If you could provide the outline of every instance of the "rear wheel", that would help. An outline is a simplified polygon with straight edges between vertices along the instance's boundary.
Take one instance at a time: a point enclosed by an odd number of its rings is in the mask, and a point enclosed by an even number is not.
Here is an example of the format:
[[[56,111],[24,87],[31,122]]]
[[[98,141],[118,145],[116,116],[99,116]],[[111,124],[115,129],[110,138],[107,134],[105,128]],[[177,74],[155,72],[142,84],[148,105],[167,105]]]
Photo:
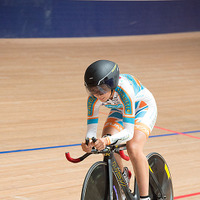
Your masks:
[[[109,192],[108,187],[109,189],[108,170],[107,163],[101,161],[93,164],[87,173],[83,184],[81,196],[81,200],[109,200]],[[120,187],[118,183],[114,174],[113,175],[113,200],[122,200],[121,196],[121,192]]]
[[[147,155],[147,157],[148,161],[150,170],[153,174],[157,180],[163,192],[166,197],[166,200],[172,200],[174,199],[173,192],[173,188],[171,176],[168,165],[167,164],[165,160],[160,154],[156,153],[151,153]],[[157,197],[158,191],[154,191],[154,188],[152,187],[153,181],[151,176],[150,175],[149,193],[152,200],[156,200],[159,198]]]

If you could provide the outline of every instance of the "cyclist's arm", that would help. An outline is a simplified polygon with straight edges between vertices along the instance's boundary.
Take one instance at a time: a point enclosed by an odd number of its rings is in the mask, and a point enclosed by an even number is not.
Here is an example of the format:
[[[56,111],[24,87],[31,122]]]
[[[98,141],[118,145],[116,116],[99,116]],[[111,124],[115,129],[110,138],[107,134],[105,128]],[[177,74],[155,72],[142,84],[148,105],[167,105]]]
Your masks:
[[[126,142],[132,139],[134,134],[134,125],[130,124],[127,124],[123,130],[118,133],[115,134],[111,136],[108,136],[109,140],[110,140],[110,144],[119,144],[123,142]]]
[[[87,106],[88,111],[87,124],[87,131],[86,138],[90,138],[95,137],[96,139],[96,137],[98,122],[99,106],[101,105],[100,101],[96,98],[92,96],[90,96],[88,97]]]

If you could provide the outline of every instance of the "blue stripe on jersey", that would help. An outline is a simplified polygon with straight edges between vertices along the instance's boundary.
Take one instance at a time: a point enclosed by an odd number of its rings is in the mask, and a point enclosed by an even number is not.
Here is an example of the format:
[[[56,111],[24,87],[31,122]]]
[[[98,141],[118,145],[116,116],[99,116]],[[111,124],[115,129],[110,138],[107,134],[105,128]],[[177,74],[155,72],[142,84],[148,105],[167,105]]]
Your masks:
[[[89,119],[87,120],[87,124],[91,124],[98,123],[98,118],[93,118],[95,119]]]
[[[135,102],[135,110],[137,108],[139,103],[140,103],[140,101],[136,101],[138,102]]]
[[[128,79],[133,86],[135,94],[136,94],[143,89],[144,89],[144,86],[140,84],[140,87],[138,84],[135,79],[134,79],[132,75],[128,74],[120,74],[121,77],[124,77]]]
[[[122,126],[123,126],[123,122],[120,120],[118,120],[117,123],[121,125]]]
[[[135,118],[128,118],[124,117],[123,120],[123,122],[128,123],[134,124],[135,122]]]
[[[146,106],[142,108],[135,113],[136,116],[140,111],[142,111],[146,108],[148,108],[148,106]]]
[[[119,108],[123,108],[123,105],[122,104],[118,104],[116,105],[105,105],[105,107],[109,108],[114,109],[117,108],[115,109]]]
[[[118,112],[113,112],[115,113],[110,114],[109,117],[112,117],[116,118],[121,119],[123,118],[122,114]]]
[[[143,115],[145,115],[147,111],[142,111],[138,113],[138,115],[137,113],[135,117],[137,118],[141,118],[145,116]]]
[[[118,109],[117,109],[114,108],[110,110],[113,112],[117,112],[121,113],[122,112]]]

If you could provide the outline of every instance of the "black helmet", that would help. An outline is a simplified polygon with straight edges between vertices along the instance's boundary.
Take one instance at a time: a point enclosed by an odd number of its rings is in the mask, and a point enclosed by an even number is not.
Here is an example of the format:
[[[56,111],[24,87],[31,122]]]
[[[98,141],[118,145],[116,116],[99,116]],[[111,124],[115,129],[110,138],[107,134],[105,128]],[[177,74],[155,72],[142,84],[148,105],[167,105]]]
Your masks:
[[[105,60],[100,60],[91,64],[86,70],[84,77],[85,85],[90,92],[90,88],[96,87],[97,86],[106,85],[109,89],[113,90],[117,87],[119,79],[119,68],[117,64],[111,61]]]

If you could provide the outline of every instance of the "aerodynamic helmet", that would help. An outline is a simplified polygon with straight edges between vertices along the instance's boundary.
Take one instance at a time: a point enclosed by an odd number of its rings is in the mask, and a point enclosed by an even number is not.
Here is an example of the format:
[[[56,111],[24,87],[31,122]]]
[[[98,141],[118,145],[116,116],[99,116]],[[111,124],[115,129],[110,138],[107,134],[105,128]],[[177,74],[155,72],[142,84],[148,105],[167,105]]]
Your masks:
[[[119,79],[119,68],[117,64],[111,61],[107,60],[98,60],[90,65],[86,70],[85,72],[84,79],[86,88],[92,93],[98,92],[100,94],[106,93],[109,90],[113,90],[117,87]]]

